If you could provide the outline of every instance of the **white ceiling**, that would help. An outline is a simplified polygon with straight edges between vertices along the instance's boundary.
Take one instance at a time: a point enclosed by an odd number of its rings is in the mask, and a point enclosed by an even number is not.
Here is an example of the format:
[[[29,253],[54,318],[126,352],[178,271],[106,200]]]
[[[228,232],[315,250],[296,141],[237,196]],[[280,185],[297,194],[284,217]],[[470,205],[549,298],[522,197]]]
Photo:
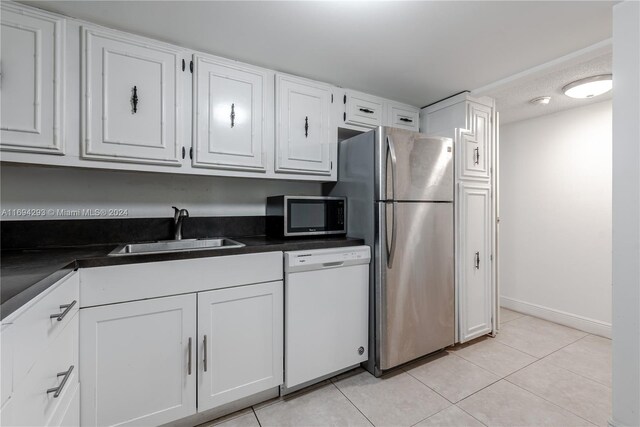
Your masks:
[[[24,1],[34,6],[214,54],[359,90],[419,106],[423,106],[463,90],[476,88],[611,37],[612,2],[582,1],[554,2],[539,1],[403,2],[333,2],[153,1]]]
[[[603,74],[612,74],[612,56],[610,44],[586,54],[562,61],[557,61],[553,64],[531,72],[503,84],[499,84],[487,90],[482,90],[481,94],[495,98],[497,109],[500,113],[500,123],[505,124],[516,121],[528,119],[590,104],[612,99],[612,91],[590,99],[574,99],[563,94],[562,88],[569,83],[582,78]],[[531,105],[530,100],[540,96],[550,96],[552,101],[547,105]]]

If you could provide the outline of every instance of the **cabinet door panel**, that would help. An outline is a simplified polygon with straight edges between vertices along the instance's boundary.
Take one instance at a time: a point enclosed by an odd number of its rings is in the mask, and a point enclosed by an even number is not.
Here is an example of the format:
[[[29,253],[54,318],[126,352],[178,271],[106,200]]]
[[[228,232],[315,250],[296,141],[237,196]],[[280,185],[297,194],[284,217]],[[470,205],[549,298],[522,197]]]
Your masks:
[[[388,107],[387,116],[388,126],[414,131],[418,131],[419,125],[419,113],[417,109],[411,107],[394,104],[389,104]]]
[[[330,87],[287,76],[276,75],[276,84],[277,133],[276,140],[277,160],[276,171],[331,175],[332,159],[330,150],[336,149],[330,137],[330,102],[331,92]]]
[[[491,278],[491,239],[490,220],[491,198],[489,186],[460,183],[459,191],[459,204],[458,208],[459,220],[458,275],[459,342],[464,342],[488,333],[492,332],[492,312],[493,304]]]
[[[194,166],[224,169],[232,169],[262,171],[266,171],[266,158],[263,147],[264,133],[264,87],[267,76],[265,71],[220,62],[196,55],[194,74],[194,134],[195,156],[193,162]]]
[[[81,310],[80,343],[81,373],[81,425],[129,425],[134,426],[159,425],[196,413],[196,374],[195,369],[196,297],[192,294],[89,308]],[[189,348],[189,337],[193,347]],[[193,369],[189,375],[190,364]]]
[[[198,297],[198,323],[199,343],[198,347],[199,377],[198,407],[200,411],[213,408],[233,401],[281,385],[283,380],[283,283],[279,281],[199,293]]]
[[[181,165],[179,138],[182,120],[177,101],[182,99],[181,81],[177,73],[180,60],[180,51],[169,46],[126,37],[114,32],[83,27],[83,80],[84,84],[83,111],[84,116],[82,154],[84,158],[130,162],[164,164],[177,166]]]
[[[459,174],[460,179],[489,181],[490,175],[490,148],[492,137],[492,117],[491,108],[480,104],[469,102],[467,106],[467,125],[468,131],[458,133],[458,140]]]
[[[15,5],[2,3],[1,32],[2,69],[1,86],[1,109],[2,113],[0,127],[2,131],[0,147],[4,150],[58,154],[64,154],[62,131],[63,40],[64,32],[64,20],[47,14],[35,11],[18,9]]]
[[[350,91],[344,96],[346,97],[345,114],[344,118],[346,123],[373,128],[374,127],[382,125],[383,109],[382,100],[368,95]]]

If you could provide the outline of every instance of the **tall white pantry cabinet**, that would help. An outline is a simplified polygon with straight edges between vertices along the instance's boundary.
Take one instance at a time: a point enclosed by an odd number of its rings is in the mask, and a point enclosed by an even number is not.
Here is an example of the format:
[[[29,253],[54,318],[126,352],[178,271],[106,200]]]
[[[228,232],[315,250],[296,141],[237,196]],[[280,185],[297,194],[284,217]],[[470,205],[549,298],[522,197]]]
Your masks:
[[[456,342],[462,343],[486,334],[496,334],[499,323],[498,283],[497,270],[497,228],[498,224],[497,207],[497,139],[498,119],[494,100],[486,97],[476,99],[465,92],[421,109],[420,131],[429,135],[451,137],[455,142],[455,193],[456,301]]]

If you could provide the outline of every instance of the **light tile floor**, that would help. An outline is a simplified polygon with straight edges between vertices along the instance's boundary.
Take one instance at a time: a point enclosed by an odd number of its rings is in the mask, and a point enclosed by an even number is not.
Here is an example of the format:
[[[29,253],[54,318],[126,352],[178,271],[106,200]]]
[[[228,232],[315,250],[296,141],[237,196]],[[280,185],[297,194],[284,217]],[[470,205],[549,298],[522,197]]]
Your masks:
[[[288,397],[272,400],[203,425],[224,427],[311,426],[455,426],[463,427],[488,426],[606,426],[611,410],[611,341],[606,339],[501,308],[501,331],[497,338],[482,338],[466,344],[460,345],[410,364],[377,379],[361,369],[342,375]]]

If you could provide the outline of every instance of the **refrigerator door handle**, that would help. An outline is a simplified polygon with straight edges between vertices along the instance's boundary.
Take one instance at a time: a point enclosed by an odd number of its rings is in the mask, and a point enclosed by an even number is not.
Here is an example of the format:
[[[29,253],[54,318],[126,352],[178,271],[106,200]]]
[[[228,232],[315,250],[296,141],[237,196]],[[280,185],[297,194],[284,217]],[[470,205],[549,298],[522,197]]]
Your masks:
[[[387,135],[386,140],[388,148],[387,154],[391,157],[391,169],[392,171],[391,180],[392,198],[387,195],[387,200],[392,199],[390,200],[395,200],[396,192],[396,172],[397,160],[395,148],[393,140]],[[385,185],[386,187],[386,180]]]
[[[397,217],[396,212],[397,202],[393,200],[392,205],[392,211],[393,215],[392,222],[390,247],[387,242],[387,268],[392,268],[395,253],[396,241],[396,231]],[[386,140],[388,148],[387,152],[391,159],[391,180],[392,198],[395,199],[396,193],[396,168],[397,160],[394,143],[390,136],[386,136]],[[386,216],[386,206],[385,208],[385,218]],[[389,199],[388,194],[386,199]]]
[[[391,238],[390,246],[388,249],[387,266],[390,270],[392,268],[395,254],[396,244],[396,239],[397,231],[396,233],[397,215],[396,209],[397,205],[397,201],[392,201],[392,215],[393,215],[392,219]]]

